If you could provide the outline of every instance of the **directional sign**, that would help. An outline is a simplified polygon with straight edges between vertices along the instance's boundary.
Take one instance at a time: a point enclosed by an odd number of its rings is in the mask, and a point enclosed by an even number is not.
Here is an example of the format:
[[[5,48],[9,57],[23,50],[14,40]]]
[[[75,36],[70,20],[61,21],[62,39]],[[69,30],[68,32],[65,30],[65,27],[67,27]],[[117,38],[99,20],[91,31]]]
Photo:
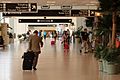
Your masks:
[[[29,4],[27,3],[6,3],[6,12],[29,12]]]
[[[31,7],[30,11],[32,12],[33,11],[37,11],[37,5],[38,4],[34,3],[29,4],[32,5],[29,7]]]
[[[5,6],[5,12],[33,12],[37,11],[37,3],[6,3]]]
[[[71,16],[88,16],[88,10],[71,10]]]
[[[72,21],[72,19],[19,19],[18,22],[21,23],[71,23]]]

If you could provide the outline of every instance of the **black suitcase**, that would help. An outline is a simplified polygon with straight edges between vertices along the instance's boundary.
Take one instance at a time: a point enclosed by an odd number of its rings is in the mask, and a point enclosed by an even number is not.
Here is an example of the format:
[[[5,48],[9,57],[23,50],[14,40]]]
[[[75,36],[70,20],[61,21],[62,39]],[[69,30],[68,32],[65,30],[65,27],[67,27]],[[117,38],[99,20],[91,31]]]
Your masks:
[[[22,55],[23,61],[22,69],[25,70],[32,70],[32,68],[34,57],[35,56],[34,52],[33,52],[27,51],[29,52],[25,52],[23,56]]]
[[[4,43],[3,37],[1,35],[0,37],[0,45],[3,45]]]

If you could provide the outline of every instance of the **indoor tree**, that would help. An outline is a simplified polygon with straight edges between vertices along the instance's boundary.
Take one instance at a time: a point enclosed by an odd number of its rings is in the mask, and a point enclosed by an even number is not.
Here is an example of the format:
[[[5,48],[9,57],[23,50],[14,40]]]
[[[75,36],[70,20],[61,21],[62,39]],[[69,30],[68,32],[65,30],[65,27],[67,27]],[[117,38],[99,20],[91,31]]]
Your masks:
[[[100,4],[99,10],[102,11],[103,15],[106,14],[111,14],[112,16],[112,37],[111,46],[113,46],[115,42],[116,26],[116,18],[118,11],[119,13],[120,7],[120,0],[106,0],[108,1],[104,0],[97,0],[101,3]]]
[[[119,67],[120,63],[120,48],[117,48],[113,45],[115,45],[115,38],[117,29],[115,28],[119,28],[120,23],[119,22],[118,20],[120,20],[120,16],[119,18],[118,14],[120,10],[120,0],[97,0],[100,2],[99,11],[101,11],[102,15],[102,18],[98,26],[103,29],[100,29],[104,32],[107,32],[103,30],[106,28],[109,29],[111,33],[109,33],[109,35],[113,36],[109,38],[111,38],[109,42],[110,44],[110,46],[103,46],[102,44],[102,48],[100,44],[99,44],[97,49],[96,50],[95,57],[99,58],[102,62],[101,63],[103,68],[102,68],[103,70],[101,71],[106,72],[109,74],[113,74],[120,73],[120,65]],[[108,38],[107,36],[106,38]]]

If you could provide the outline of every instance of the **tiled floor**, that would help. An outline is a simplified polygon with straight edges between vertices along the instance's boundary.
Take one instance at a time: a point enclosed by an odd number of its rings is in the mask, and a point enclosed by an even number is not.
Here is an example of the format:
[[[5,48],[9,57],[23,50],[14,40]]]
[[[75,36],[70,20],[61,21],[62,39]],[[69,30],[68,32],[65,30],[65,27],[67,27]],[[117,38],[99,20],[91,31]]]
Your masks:
[[[20,43],[15,42],[14,44],[10,44],[5,50],[0,49],[0,80],[120,80],[120,75],[109,75],[105,73],[103,73],[98,70],[98,66],[97,62],[94,58],[92,54],[93,53],[85,54],[80,54],[79,49],[79,44],[76,43],[76,44],[71,43],[69,51],[64,51],[64,50],[59,40],[58,42],[58,39],[56,45],[52,46],[50,44],[50,39],[48,39],[44,41],[44,47],[42,48],[42,52],[39,57],[39,60],[37,68],[39,70],[35,71],[23,71],[21,65],[22,67],[22,61],[21,57],[23,54],[27,49],[27,43],[24,42],[20,44]]]

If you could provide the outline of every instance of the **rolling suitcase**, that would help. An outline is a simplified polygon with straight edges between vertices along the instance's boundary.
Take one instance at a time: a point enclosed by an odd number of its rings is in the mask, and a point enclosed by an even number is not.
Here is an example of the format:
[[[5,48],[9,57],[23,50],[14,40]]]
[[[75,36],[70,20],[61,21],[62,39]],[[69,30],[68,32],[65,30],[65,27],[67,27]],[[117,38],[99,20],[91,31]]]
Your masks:
[[[32,68],[34,57],[34,55],[35,57],[34,52],[33,52],[27,51],[29,52],[25,52],[22,58],[23,58],[23,62],[22,69],[25,70],[32,70]]]
[[[51,43],[51,45],[54,45],[55,43],[56,42],[52,40]]]
[[[0,45],[4,45],[4,41],[2,36],[0,36]]]

